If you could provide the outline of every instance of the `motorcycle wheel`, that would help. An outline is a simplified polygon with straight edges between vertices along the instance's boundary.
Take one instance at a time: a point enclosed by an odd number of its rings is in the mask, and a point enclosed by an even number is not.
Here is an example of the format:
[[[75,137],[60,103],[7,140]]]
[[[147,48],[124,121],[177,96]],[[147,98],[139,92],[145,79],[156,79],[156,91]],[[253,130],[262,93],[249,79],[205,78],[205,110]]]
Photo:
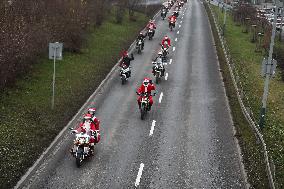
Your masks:
[[[141,46],[139,46],[138,50],[138,54],[141,54]]]
[[[172,31],[173,30],[173,26],[171,25],[170,27],[170,31]]]
[[[123,86],[126,82],[126,77],[123,75],[121,79],[122,84]]]
[[[78,168],[82,165],[83,159],[83,154],[84,150],[82,148],[78,148],[78,152],[75,153],[77,153],[76,160],[76,164]]]
[[[157,73],[156,76],[156,84],[160,83],[159,82],[159,73]]]
[[[145,107],[144,105],[141,105],[141,110],[140,108],[141,116],[141,120],[144,120],[146,112]]]

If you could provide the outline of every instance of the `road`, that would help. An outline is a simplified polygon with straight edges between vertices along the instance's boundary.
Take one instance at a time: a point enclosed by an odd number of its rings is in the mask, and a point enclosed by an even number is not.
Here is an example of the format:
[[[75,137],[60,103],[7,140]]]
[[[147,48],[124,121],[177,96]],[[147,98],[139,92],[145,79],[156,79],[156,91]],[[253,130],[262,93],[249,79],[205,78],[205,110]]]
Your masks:
[[[95,156],[89,160],[80,168],[76,167],[74,158],[68,153],[73,137],[66,131],[61,141],[25,183],[24,188],[98,188],[102,189],[107,188],[115,189],[128,188],[245,188],[245,179],[240,161],[237,145],[233,135],[233,126],[220,73],[214,45],[205,9],[199,0],[191,0],[183,8],[174,31],[170,32],[166,21],[162,21],[158,16],[157,23],[157,31],[153,41],[146,40],[145,49],[141,55],[135,54],[135,59],[132,65],[132,77],[126,85],[122,86],[117,71],[107,82],[93,102],[97,108],[97,115],[101,121],[101,131],[102,139],[100,144],[96,145]],[[140,120],[135,91],[145,76],[152,77],[151,69],[152,69],[151,61],[158,52],[161,39],[166,33],[172,40],[172,47],[168,63],[166,67],[167,79],[157,85],[157,95],[154,99],[154,105],[144,121]]]

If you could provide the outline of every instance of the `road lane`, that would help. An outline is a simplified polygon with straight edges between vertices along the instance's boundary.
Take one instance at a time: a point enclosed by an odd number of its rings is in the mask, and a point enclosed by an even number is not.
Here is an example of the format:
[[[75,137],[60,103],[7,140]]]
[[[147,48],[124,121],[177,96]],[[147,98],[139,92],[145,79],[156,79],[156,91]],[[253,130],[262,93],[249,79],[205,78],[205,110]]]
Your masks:
[[[150,156],[151,162],[143,162],[152,165],[147,169],[145,169],[143,174],[144,180],[140,181],[141,188],[233,188],[244,188],[245,186],[236,146],[233,135],[232,123],[224,92],[221,78],[218,69],[218,65],[210,30],[209,23],[207,19],[205,10],[199,1],[194,0],[190,2],[189,9],[185,14],[185,21],[181,29],[180,41],[176,44],[176,52],[171,67],[167,70],[171,76],[166,83],[161,83],[164,93],[163,104],[159,108],[161,113],[156,115],[156,121],[160,126],[155,130],[156,140],[150,141],[146,146],[156,145],[155,154]],[[150,149],[141,150],[141,156]]]
[[[140,188],[230,188],[243,187],[243,183],[236,146],[233,139],[231,118],[227,106],[220,76],[218,70],[218,65],[207,18],[203,7],[198,0],[193,0],[186,4],[187,8],[181,28],[176,27],[172,32],[169,31],[167,22],[158,18],[157,25],[158,29],[153,41],[146,41],[144,50],[141,55],[135,55],[132,72],[132,78],[122,87],[118,74],[113,77],[102,90],[99,96],[93,102],[98,109],[97,114],[101,121],[101,143],[96,145],[95,156],[78,169],[75,165],[74,159],[69,155],[68,150],[73,138],[67,133],[62,141],[51,155],[49,160],[44,162],[26,185],[27,188],[132,188],[136,185]],[[141,121],[137,106],[135,90],[140,85],[143,78],[147,76],[152,76],[152,68],[151,61],[157,53],[161,39],[166,33],[171,39],[175,50],[170,51],[169,63],[166,68],[167,75],[167,81],[163,80],[157,87],[158,94],[154,99],[155,104],[145,120]],[[164,92],[160,103],[161,92]]]

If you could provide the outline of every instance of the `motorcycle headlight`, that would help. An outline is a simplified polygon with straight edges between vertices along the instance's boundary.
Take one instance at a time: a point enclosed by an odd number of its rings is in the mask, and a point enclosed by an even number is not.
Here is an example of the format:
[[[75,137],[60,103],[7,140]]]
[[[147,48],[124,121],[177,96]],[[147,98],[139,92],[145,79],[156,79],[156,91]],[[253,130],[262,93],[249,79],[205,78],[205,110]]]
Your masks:
[[[85,138],[80,138],[79,140],[79,144],[84,144],[85,142]]]

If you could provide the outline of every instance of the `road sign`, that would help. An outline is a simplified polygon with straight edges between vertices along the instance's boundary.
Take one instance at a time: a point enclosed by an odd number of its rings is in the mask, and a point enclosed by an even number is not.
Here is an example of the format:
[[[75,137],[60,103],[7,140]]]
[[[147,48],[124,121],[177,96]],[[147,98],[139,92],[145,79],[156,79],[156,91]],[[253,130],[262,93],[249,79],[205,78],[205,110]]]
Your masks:
[[[271,75],[269,76],[274,76],[275,74],[275,73],[277,62],[274,58],[271,63],[268,63],[268,59],[266,58],[264,58],[262,62],[262,65],[261,74],[263,77],[267,75],[265,74]]]
[[[56,60],[62,60],[62,54],[63,44],[58,42],[54,42],[56,43],[49,43],[49,59],[52,59],[54,64],[53,79],[52,96],[52,100],[51,105],[52,103],[52,109],[54,109],[54,105],[55,91],[56,68]]]
[[[56,42],[54,43],[49,43],[49,59],[53,59],[52,60],[54,59],[54,55],[55,55],[55,59],[58,60],[62,60],[62,53],[63,47],[63,43],[60,43]]]

